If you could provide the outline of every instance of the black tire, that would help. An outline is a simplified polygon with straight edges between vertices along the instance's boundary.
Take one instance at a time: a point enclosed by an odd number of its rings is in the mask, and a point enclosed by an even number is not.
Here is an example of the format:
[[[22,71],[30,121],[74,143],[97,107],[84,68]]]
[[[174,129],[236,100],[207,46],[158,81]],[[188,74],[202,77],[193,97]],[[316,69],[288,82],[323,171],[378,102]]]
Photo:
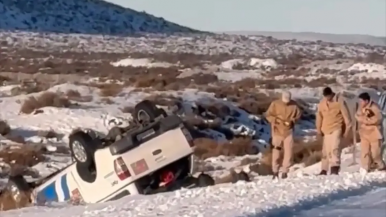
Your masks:
[[[95,140],[88,134],[82,131],[78,131],[76,132],[75,132],[69,136],[69,146],[71,154],[71,155],[80,166],[87,168],[94,164],[94,154],[97,149],[96,140]],[[81,159],[78,153],[82,153],[84,158],[86,159]]]
[[[166,113],[163,109],[159,109],[154,103],[148,100],[143,100],[134,107],[134,109],[133,118],[138,121],[141,122],[145,121],[150,122],[162,115],[166,115]],[[147,120],[145,119],[144,115],[146,116]]]
[[[93,183],[96,180],[97,174],[96,168],[94,163],[88,166],[85,166],[81,164],[76,163],[76,169],[78,174],[82,180],[89,183]]]
[[[197,178],[196,182],[197,186],[198,187],[202,187],[213,186],[215,183],[214,179],[209,175],[207,174],[201,173]]]

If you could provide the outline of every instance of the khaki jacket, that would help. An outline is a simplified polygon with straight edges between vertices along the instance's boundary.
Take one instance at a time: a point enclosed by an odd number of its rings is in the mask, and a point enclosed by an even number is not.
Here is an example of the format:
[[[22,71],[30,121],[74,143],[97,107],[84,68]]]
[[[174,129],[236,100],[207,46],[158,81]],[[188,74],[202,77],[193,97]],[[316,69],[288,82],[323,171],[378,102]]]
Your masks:
[[[301,111],[296,102],[292,100],[287,104],[280,100],[274,100],[270,105],[265,115],[267,120],[271,124],[272,136],[279,136],[286,137],[292,133],[294,126],[295,122],[299,120],[301,116]]]
[[[317,109],[316,120],[316,130],[320,133],[324,133],[322,134],[327,135],[337,130],[342,130],[342,132],[350,132],[347,130],[351,130],[352,124],[348,108],[342,97],[339,97],[339,94],[335,94],[335,95],[331,101],[327,101],[324,97],[320,102]]]
[[[355,117],[358,122],[358,129],[360,137],[365,139],[369,141],[376,141],[382,139],[381,127],[382,119],[382,114],[379,107],[376,103],[371,101],[366,107],[362,108],[358,108],[357,113],[356,111]],[[372,115],[370,118],[368,114],[369,110]]]

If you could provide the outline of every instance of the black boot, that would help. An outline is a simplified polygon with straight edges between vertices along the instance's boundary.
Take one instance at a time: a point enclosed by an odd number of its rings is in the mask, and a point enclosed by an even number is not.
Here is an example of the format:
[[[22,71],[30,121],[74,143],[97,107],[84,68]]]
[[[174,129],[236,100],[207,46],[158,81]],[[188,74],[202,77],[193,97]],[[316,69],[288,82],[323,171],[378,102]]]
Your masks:
[[[330,170],[330,174],[333,175],[338,175],[340,171],[340,167],[338,166],[333,166],[335,167],[331,167]]]
[[[323,175],[327,175],[327,171],[325,170],[321,170],[319,174],[318,175],[322,176]]]
[[[279,177],[279,173],[274,173],[273,176],[273,180],[276,179],[280,178]]]
[[[386,170],[386,166],[382,166],[378,168],[377,167],[376,171],[380,171],[385,172]]]
[[[281,179],[285,179],[288,178],[288,174],[286,173],[282,173],[281,175]]]

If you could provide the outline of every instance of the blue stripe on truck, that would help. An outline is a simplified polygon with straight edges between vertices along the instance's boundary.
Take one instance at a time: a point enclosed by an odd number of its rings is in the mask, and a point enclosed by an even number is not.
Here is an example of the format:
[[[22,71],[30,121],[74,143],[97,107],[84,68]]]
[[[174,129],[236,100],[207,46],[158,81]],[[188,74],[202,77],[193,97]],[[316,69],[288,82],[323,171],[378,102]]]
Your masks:
[[[67,182],[67,175],[63,175],[65,176],[62,176],[60,182],[61,180],[61,185],[63,192],[64,196],[64,200],[69,200],[70,198],[70,194]]]
[[[65,174],[61,176],[52,177],[54,178],[48,181],[51,182],[51,183],[39,191],[37,195],[39,199],[44,201],[47,202],[53,202],[66,201],[70,199],[70,193],[67,181],[67,174]]]
[[[55,187],[55,182],[52,182],[51,184],[47,186],[38,193],[37,197],[44,200],[45,201],[58,201],[58,199]]]

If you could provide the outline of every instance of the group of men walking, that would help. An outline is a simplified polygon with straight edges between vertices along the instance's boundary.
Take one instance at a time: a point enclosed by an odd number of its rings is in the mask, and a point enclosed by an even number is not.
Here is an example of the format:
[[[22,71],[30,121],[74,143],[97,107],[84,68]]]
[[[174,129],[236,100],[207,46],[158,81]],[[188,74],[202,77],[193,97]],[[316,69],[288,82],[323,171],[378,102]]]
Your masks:
[[[353,131],[353,126],[350,113],[347,105],[344,99],[340,94],[334,93],[330,87],[326,87],[323,91],[323,97],[318,105],[316,115],[316,131],[318,135],[323,137],[323,143],[320,175],[335,174],[339,174],[341,161],[341,143],[343,138],[349,138]],[[292,165],[294,140],[293,135],[295,123],[301,118],[301,110],[292,98],[290,92],[283,92],[281,98],[272,102],[266,113],[266,118],[271,125],[272,147],[272,169],[274,174],[274,178],[278,178],[280,173],[282,178],[287,178],[290,166]],[[382,118],[382,114],[377,103],[371,100],[370,95],[365,92],[358,95],[359,101],[358,107],[354,116],[357,122],[360,139],[361,157],[361,170],[365,172],[370,172],[371,165],[374,161],[378,170],[386,170],[385,164],[381,157],[381,145],[382,135],[381,130]]]

